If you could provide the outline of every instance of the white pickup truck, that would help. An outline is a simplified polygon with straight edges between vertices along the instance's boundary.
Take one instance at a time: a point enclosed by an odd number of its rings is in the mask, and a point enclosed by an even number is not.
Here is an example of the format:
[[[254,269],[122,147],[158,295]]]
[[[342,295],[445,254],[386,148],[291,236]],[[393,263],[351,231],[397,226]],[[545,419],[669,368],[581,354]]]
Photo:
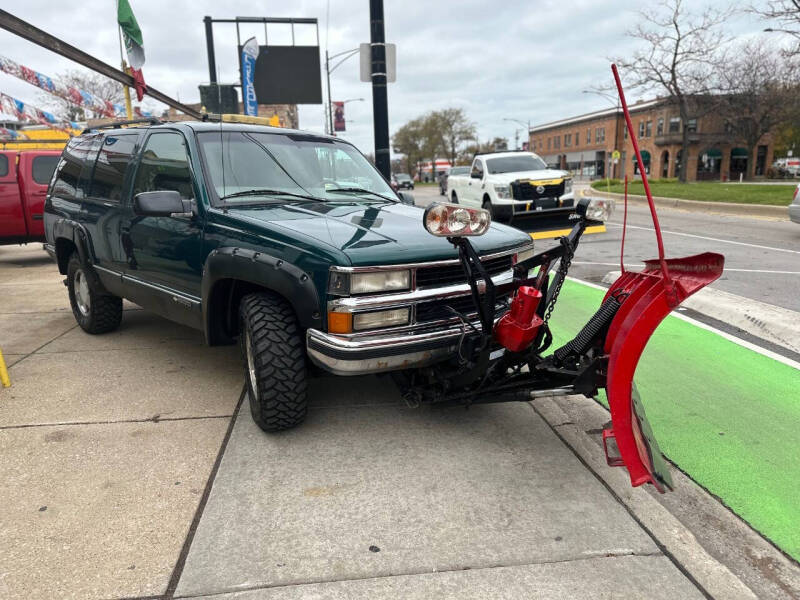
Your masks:
[[[570,227],[568,216],[574,212],[574,197],[571,177],[567,171],[549,169],[544,161],[533,152],[498,152],[475,155],[469,174],[450,175],[448,179],[448,191],[451,202],[490,209],[493,220],[510,221],[515,217],[525,215],[547,216],[547,221],[552,221],[555,227]]]

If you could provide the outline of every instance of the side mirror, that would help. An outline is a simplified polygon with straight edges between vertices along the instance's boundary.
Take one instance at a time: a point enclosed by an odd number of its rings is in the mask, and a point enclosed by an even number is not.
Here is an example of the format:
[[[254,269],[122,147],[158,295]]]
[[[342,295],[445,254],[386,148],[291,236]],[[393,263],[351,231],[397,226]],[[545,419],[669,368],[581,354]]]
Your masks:
[[[482,172],[471,171],[470,176],[473,179],[482,179],[483,174],[482,173]]]
[[[397,191],[399,198],[400,196],[401,203],[408,205],[413,206],[415,205],[415,201],[414,196],[410,192],[402,191]]]
[[[158,191],[142,192],[134,196],[134,213],[141,216],[167,217],[174,216],[184,216],[188,213],[191,214],[191,209],[186,207],[178,191],[170,190]]]

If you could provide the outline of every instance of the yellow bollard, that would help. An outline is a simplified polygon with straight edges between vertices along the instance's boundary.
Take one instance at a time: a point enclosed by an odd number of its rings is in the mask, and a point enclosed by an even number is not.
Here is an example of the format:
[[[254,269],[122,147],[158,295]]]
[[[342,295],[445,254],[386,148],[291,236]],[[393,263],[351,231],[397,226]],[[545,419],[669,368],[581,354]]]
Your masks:
[[[0,350],[0,381],[4,387],[10,387],[11,385],[6,365],[2,354],[2,350]]]

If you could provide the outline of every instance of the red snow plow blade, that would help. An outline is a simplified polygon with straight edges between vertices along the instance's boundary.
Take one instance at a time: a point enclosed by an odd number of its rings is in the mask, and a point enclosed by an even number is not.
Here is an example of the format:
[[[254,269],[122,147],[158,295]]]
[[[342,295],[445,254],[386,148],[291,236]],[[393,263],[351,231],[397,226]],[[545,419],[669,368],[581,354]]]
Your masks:
[[[672,486],[668,470],[650,428],[633,382],[633,378],[638,361],[650,337],[662,320],[683,300],[718,278],[723,270],[724,256],[713,253],[706,253],[695,256],[665,260],[668,273],[666,279],[659,259],[649,260],[643,272],[626,271],[612,284],[607,295],[624,299],[610,326],[605,342],[604,351],[608,358],[606,388],[613,426],[603,432],[604,446],[609,466],[627,466],[633,487],[650,482],[660,491]],[[608,448],[614,441],[618,450],[618,455]]]

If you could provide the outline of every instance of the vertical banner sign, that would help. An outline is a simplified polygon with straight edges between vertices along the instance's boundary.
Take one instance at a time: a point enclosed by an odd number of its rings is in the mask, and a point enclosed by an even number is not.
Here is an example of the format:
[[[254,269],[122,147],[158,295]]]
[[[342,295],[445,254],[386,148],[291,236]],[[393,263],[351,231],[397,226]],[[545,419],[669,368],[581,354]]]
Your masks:
[[[242,91],[244,111],[244,115],[257,116],[258,110],[258,106],[254,84],[254,76],[256,61],[259,52],[259,48],[255,37],[252,37],[246,41],[242,47],[241,61],[242,65]]]
[[[334,132],[342,132],[346,131],[345,125],[344,106],[344,102],[338,101],[333,101],[334,111]]]

